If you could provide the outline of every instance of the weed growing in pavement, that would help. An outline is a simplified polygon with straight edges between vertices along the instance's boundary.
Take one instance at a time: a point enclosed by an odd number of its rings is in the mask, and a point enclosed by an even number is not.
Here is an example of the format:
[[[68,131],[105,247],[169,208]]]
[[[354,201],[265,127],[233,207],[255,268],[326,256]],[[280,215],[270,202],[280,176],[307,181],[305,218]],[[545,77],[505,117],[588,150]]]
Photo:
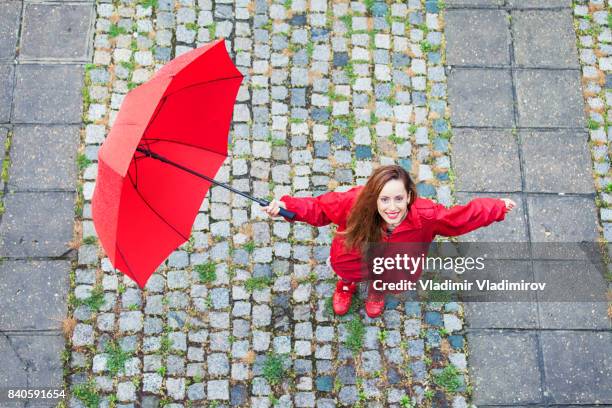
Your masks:
[[[142,7],[147,8],[154,7],[152,8],[157,8],[158,5],[157,0],[140,0],[139,3]]]
[[[251,277],[247,279],[245,283],[245,287],[248,292],[253,292],[254,290],[258,290],[263,289],[270,286],[271,282],[271,278],[269,277]]]
[[[104,291],[101,285],[95,285],[91,292],[90,296],[88,298],[78,301],[79,304],[86,305],[93,311],[96,312],[100,310],[105,301],[104,296]]]
[[[100,401],[100,397],[97,393],[96,387],[94,381],[89,381],[89,382],[76,385],[73,390],[72,393],[75,397],[84,403],[87,408],[98,408]]]
[[[400,398],[399,403],[402,408],[413,408],[414,406],[409,396],[405,395]]]
[[[249,241],[243,245],[243,247],[248,253],[252,253],[254,251],[255,247],[255,242],[253,241]]]
[[[444,368],[442,372],[434,377],[434,382],[438,385],[443,388],[448,392],[453,393],[457,391],[462,384],[461,375],[455,366],[449,365]]]
[[[276,354],[268,353],[265,360],[263,364],[263,375],[268,381],[271,385],[275,385],[281,382],[281,380],[285,377],[286,371],[284,367],[284,362],[285,356]]]
[[[195,266],[195,270],[198,274],[201,282],[207,283],[213,282],[216,278],[216,263],[212,261],[207,261],[209,262]]]
[[[109,28],[109,36],[112,38],[116,37],[121,34],[125,34],[126,32],[126,30],[122,27],[120,27],[115,24],[111,24]]]
[[[121,349],[120,345],[115,342],[106,344],[105,351],[108,355],[107,362],[107,369],[113,376],[117,374],[120,370],[124,369],[125,364],[127,360],[131,357],[131,353],[125,351]]]
[[[363,323],[360,318],[355,318],[347,323],[348,335],[345,344],[348,348],[352,350],[354,354],[358,353],[361,349],[363,344],[363,340],[365,335],[365,327]]]
[[[83,244],[89,245],[93,245],[97,243],[97,238],[93,236],[88,236],[83,239]]]
[[[80,152],[77,156],[77,165],[80,171],[84,170],[86,168],[91,164],[91,160],[84,154]]]
[[[588,118],[587,125],[588,129],[592,130],[596,130],[600,128],[600,123],[595,120],[591,118],[589,120]]]

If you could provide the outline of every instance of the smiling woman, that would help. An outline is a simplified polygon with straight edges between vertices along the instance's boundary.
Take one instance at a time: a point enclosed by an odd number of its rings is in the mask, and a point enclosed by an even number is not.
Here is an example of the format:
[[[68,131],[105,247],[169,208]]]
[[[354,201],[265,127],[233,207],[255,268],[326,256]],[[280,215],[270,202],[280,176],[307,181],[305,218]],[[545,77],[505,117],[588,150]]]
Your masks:
[[[465,205],[456,206],[448,209],[430,200],[417,197],[416,187],[409,175],[400,165],[379,166],[372,174],[365,185],[355,187],[345,192],[330,192],[314,198],[283,196],[280,201],[274,200],[262,209],[272,216],[277,216],[281,207],[297,213],[293,221],[306,222],[314,226],[322,226],[332,223],[338,225],[337,232],[332,242],[330,254],[330,264],[335,273],[341,278],[337,283],[332,302],[335,313],[341,315],[346,314],[350,308],[352,296],[356,291],[358,281],[372,282],[371,272],[364,268],[364,255],[369,244],[386,243],[409,243],[430,244],[436,235],[457,236],[504,219],[506,213],[516,205],[509,199],[478,198]],[[365,305],[366,313],[371,317],[378,317],[384,309],[384,293],[370,285]],[[409,277],[410,282],[418,280],[421,272],[421,267]]]

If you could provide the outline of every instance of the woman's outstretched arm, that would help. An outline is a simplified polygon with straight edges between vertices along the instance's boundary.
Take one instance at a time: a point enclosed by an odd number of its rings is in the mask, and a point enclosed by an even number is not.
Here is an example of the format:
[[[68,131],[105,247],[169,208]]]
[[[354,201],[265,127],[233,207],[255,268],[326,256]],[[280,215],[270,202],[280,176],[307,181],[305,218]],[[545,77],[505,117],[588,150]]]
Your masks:
[[[496,221],[501,221],[505,219],[505,214],[515,208],[516,203],[509,199],[476,198],[465,205],[459,205],[447,208],[439,204],[435,206],[436,214],[436,218],[434,230],[436,235],[451,236],[455,236],[464,234],[488,225]]]
[[[293,221],[302,221],[314,226],[323,226],[331,223],[338,224],[345,222],[353,200],[361,187],[356,187],[345,192],[329,192],[316,197],[294,197],[287,195],[283,196],[280,200],[272,200],[268,206],[262,208],[267,214],[273,217],[278,216],[279,209],[284,208],[297,214]]]

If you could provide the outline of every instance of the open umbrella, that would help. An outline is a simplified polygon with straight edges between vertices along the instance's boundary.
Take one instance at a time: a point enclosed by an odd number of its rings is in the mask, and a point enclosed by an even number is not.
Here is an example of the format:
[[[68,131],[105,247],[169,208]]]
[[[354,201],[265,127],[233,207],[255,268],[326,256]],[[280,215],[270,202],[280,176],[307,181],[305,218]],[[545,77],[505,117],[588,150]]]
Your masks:
[[[189,238],[194,220],[211,183],[222,186],[264,205],[269,203],[265,200],[257,199],[213,180],[227,155],[228,133],[236,96],[243,77],[232,62],[221,39],[182,55],[164,66],[155,76],[126,95],[111,131],[99,151],[98,174],[92,202],[93,221],[101,244],[113,265],[143,287],[152,273],[169,254]],[[285,213],[285,217],[292,218],[292,214]]]

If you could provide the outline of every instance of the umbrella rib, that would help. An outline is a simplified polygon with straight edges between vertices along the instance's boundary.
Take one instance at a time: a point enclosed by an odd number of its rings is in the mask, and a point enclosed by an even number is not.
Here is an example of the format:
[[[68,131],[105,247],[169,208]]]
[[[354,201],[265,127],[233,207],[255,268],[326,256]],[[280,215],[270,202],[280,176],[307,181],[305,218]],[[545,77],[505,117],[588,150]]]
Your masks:
[[[219,78],[211,80],[195,83],[176,90],[170,94],[164,95],[164,99],[177,93],[190,88],[207,84],[218,82],[226,81],[234,79],[241,79],[245,78],[241,75],[239,76],[235,76],[223,78]]]
[[[128,173],[129,178],[132,185],[133,185],[134,189],[145,205],[161,220],[166,224],[179,235],[179,236],[185,240],[189,240],[189,237],[186,237],[155,210],[148,202],[143,196],[132,179],[131,174]]]
[[[209,152],[213,153],[218,154],[226,158],[228,156],[224,154],[216,151],[199,146],[174,140],[159,138],[144,138],[141,140],[150,141],[161,141],[171,143],[179,144],[185,146],[190,147]],[[148,156],[143,156],[146,157]]]
[[[115,245],[117,251],[124,262],[129,271],[130,275],[133,275],[132,269],[129,265],[128,261],[127,260],[123,254],[118,244],[117,242]]]
[[[243,79],[242,75],[238,76],[223,78],[219,78],[212,80],[201,82],[187,86],[183,88],[178,89],[171,93],[163,96],[154,113],[152,118],[148,122],[143,134],[147,134],[146,133],[152,124],[155,120],[157,116],[161,111],[169,96],[171,96],[186,89],[193,87],[211,83],[229,80],[234,79]]]

